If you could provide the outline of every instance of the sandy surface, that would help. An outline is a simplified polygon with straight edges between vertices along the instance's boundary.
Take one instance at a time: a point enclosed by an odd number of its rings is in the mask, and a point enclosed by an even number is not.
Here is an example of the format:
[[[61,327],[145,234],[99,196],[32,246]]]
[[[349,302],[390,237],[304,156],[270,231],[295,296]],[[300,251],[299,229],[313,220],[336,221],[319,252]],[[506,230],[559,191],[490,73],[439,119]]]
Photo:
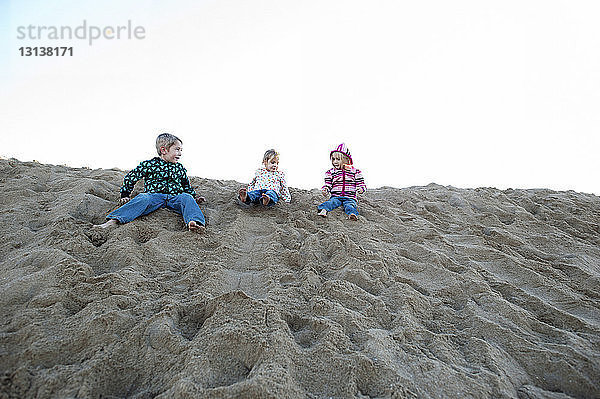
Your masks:
[[[401,189],[387,188],[372,190],[362,199],[360,221],[347,221],[338,209],[325,220],[316,215],[316,205],[323,200],[319,191],[291,190],[294,202],[269,209],[240,205],[234,196],[240,183],[192,178],[192,183],[208,202],[201,207],[209,222],[205,236],[187,232],[180,217],[165,209],[104,233],[92,229],[116,203],[124,171],[79,169],[0,159],[0,214],[2,226],[0,254],[0,398],[462,398],[600,398],[600,198],[589,194],[535,190],[458,189],[433,185]]]

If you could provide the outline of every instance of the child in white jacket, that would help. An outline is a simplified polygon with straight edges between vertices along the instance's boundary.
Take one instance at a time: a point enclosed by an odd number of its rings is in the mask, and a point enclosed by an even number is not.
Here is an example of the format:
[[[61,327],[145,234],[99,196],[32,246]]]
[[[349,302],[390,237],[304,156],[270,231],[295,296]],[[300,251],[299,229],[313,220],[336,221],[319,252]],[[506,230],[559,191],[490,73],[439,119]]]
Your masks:
[[[281,198],[286,202],[291,202],[291,196],[286,181],[284,172],[278,170],[279,160],[279,153],[272,149],[266,151],[263,157],[263,166],[257,170],[255,176],[250,184],[245,188],[240,188],[238,195],[241,202],[248,204],[253,203],[257,204],[261,202],[265,206],[270,206],[275,205]]]

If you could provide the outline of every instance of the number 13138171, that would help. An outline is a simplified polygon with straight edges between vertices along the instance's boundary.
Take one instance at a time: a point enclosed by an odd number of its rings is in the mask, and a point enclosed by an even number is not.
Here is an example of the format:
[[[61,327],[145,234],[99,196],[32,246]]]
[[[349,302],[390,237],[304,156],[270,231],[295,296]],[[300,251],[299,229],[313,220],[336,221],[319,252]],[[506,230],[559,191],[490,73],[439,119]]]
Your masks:
[[[73,47],[20,47],[19,50],[21,56],[27,56],[25,57],[34,56],[69,56],[73,56]]]

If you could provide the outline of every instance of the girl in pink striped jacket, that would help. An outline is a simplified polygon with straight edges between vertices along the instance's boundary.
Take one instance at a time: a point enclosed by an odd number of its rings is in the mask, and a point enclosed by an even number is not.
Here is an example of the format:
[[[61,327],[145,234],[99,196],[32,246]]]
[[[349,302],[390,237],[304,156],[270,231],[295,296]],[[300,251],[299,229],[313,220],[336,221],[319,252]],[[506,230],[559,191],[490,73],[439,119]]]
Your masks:
[[[366,186],[361,171],[354,167],[350,151],[343,142],[330,152],[330,157],[333,167],[325,172],[325,183],[322,189],[323,194],[331,198],[318,206],[318,214],[323,217],[327,217],[327,213],[342,205],[346,214],[349,215],[350,220],[358,220],[357,199],[357,194],[363,194],[366,190]]]

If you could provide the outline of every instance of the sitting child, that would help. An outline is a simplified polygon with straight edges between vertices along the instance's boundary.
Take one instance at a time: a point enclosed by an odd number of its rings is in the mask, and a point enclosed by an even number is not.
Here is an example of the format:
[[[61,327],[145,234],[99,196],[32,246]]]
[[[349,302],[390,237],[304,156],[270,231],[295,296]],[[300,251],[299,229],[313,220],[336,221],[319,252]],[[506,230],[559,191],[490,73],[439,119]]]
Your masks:
[[[263,157],[263,163],[264,167],[259,168],[256,172],[255,176],[250,184],[245,188],[241,188],[238,192],[239,199],[244,203],[248,204],[253,203],[257,204],[261,202],[264,206],[271,205],[275,205],[281,197],[285,202],[291,202],[291,196],[286,183],[285,174],[278,170],[279,158],[279,153],[272,149],[266,151]]]
[[[330,196],[329,200],[323,203],[318,206],[318,216],[326,217],[328,212],[342,205],[346,214],[349,215],[350,220],[358,220],[357,199],[357,194],[363,194],[366,190],[366,186],[361,171],[354,167],[350,151],[344,143],[342,143],[330,152],[330,157],[333,167],[325,172],[325,183],[321,190],[325,196]]]
[[[105,228],[130,222],[140,216],[148,214],[160,208],[165,207],[172,209],[182,215],[187,226],[190,231],[201,233],[205,231],[205,218],[198,205],[205,200],[201,196],[195,199],[196,194],[190,183],[185,169],[178,161],[182,153],[182,141],[173,135],[168,133],[161,133],[156,140],[156,148],[159,156],[142,162],[125,176],[123,185],[120,191],[121,195],[120,203],[123,205],[107,215],[108,221],[97,227]],[[130,200],[130,196],[136,183],[139,179],[144,179],[144,191]]]

